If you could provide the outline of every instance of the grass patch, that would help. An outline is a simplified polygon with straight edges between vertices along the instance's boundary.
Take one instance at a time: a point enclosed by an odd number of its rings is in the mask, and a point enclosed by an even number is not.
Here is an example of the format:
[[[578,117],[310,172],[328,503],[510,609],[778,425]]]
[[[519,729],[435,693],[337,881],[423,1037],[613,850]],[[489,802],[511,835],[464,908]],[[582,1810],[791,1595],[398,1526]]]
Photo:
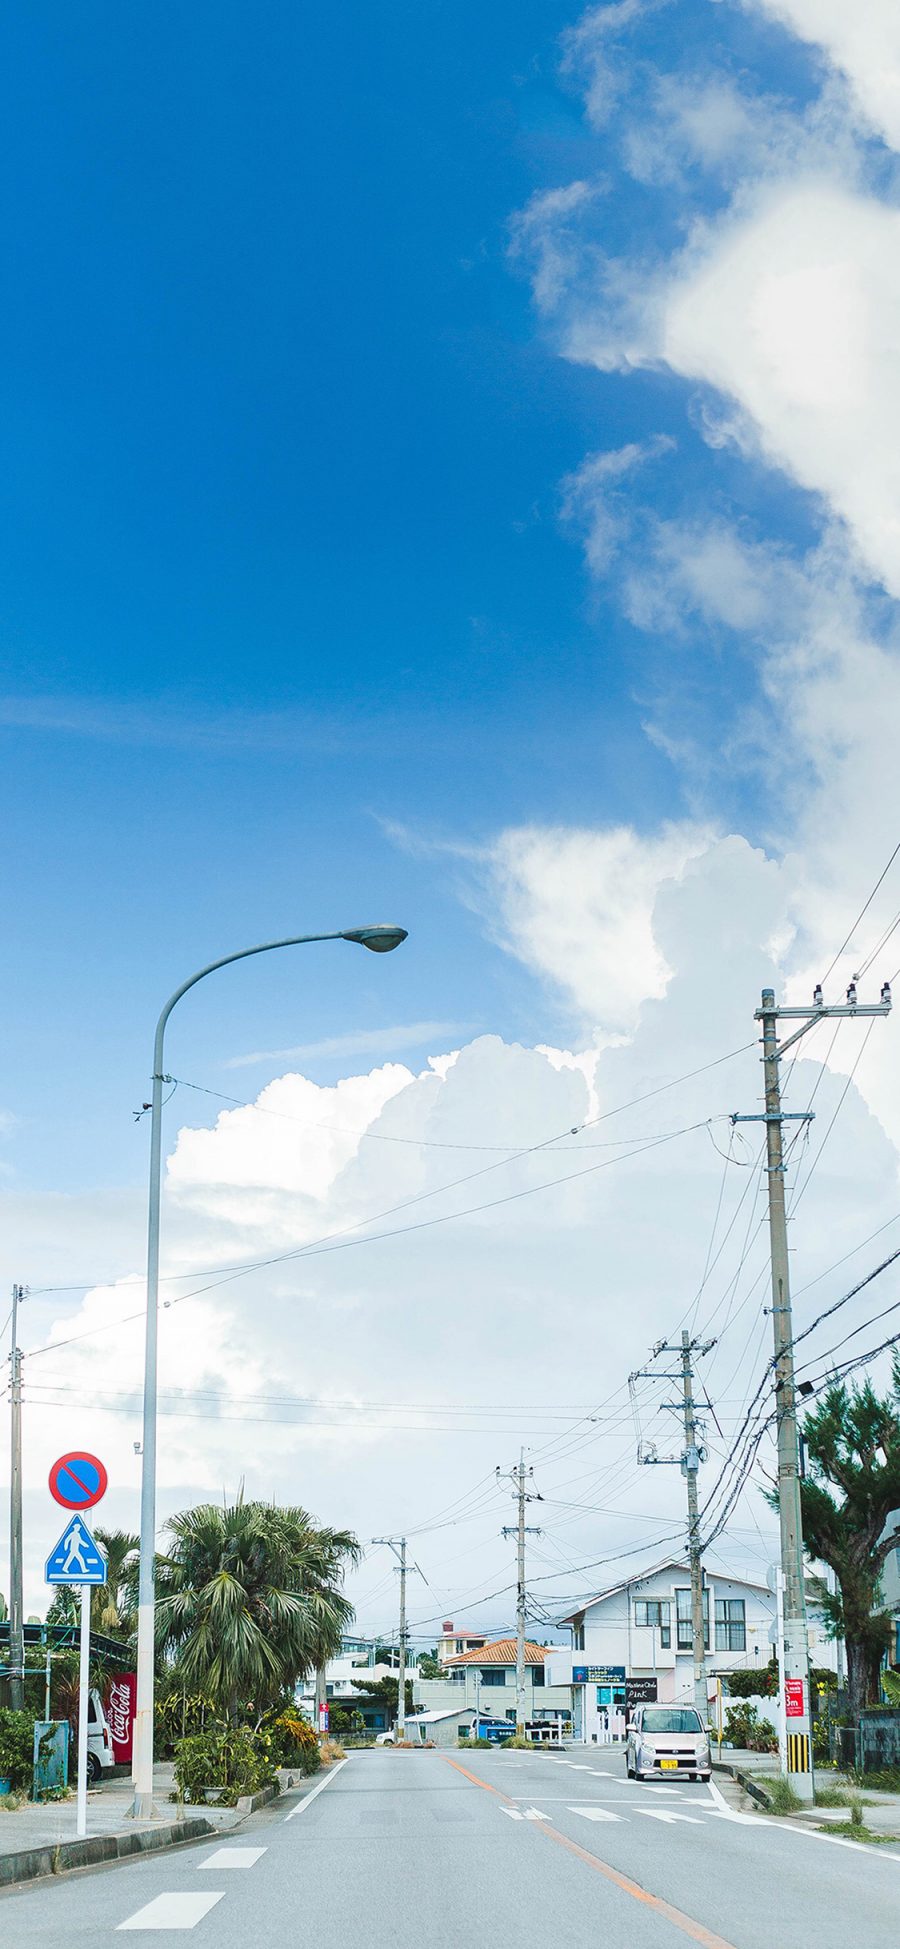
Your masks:
[[[862,1816],[862,1807],[874,1804],[865,1800],[852,1788],[836,1787],[818,1788],[814,1795],[816,1805],[828,1808],[846,1808],[850,1810],[852,1820],[858,1823]]]
[[[851,1776],[856,1786],[876,1791],[900,1793],[900,1768],[888,1768],[864,1773],[857,1768],[852,1771]]]
[[[817,1832],[874,1845],[885,1845],[896,1846],[896,1837],[876,1832],[868,1828],[861,1820],[857,1822],[852,1819],[847,1822],[829,1823],[818,1828]]]
[[[781,1776],[774,1777],[760,1777],[758,1783],[767,1794],[770,1804],[769,1811],[778,1814],[791,1814],[801,1809],[804,1803],[797,1795],[787,1779]]]

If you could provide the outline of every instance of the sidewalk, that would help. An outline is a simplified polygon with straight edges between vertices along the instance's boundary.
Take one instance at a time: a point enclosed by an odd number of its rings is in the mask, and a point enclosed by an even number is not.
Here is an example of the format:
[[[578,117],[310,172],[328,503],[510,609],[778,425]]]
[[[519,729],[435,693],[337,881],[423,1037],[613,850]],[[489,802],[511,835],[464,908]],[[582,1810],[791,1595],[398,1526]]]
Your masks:
[[[844,1774],[823,1766],[815,1771],[816,1790],[840,1789],[857,1794],[863,1804],[864,1825],[873,1833],[889,1838],[900,1838],[900,1794],[881,1791],[857,1785]],[[718,1748],[714,1746],[713,1772],[726,1768],[734,1775],[741,1774],[762,1786],[779,1772],[777,1755],[756,1753],[724,1747],[718,1759]],[[778,1817],[810,1821],[825,1826],[849,1822],[849,1809],[818,1807],[798,1815]]]
[[[128,1855],[174,1845],[235,1828],[246,1816],[246,1810],[212,1807],[180,1808],[170,1798],[173,1788],[173,1766],[166,1764],[154,1768],[154,1789],[157,1813],[153,1820],[134,1820],[130,1815],[132,1792],[130,1780],[118,1778],[87,1792],[87,1839],[76,1840],[76,1799],[46,1803],[30,1803],[9,1811],[0,1811],[0,1886]]]

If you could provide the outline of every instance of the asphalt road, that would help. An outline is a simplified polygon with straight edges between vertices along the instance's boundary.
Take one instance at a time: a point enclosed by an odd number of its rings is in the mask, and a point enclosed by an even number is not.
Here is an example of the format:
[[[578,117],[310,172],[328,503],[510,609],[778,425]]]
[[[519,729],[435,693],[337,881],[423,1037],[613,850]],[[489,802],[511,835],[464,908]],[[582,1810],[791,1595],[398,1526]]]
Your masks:
[[[194,1941],[197,1949],[241,1949],[333,1939],[352,1949],[573,1949],[599,1943],[608,1949],[784,1949],[896,1949],[900,1928],[900,1851],[845,1844],[730,1810],[703,1784],[639,1785],[625,1780],[622,1756],[572,1749],[568,1754],[367,1752],[353,1755],[304,1795],[293,1796],[220,1841],[8,1892],[0,1898],[0,1937],[5,1949],[98,1949],[120,1931],[164,1945]]]

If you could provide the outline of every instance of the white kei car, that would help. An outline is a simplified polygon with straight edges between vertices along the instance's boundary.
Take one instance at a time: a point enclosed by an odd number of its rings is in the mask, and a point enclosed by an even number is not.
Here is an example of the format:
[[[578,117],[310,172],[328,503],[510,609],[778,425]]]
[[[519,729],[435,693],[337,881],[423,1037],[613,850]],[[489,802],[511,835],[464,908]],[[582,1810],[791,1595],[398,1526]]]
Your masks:
[[[628,1777],[639,1781],[652,1778],[670,1779],[678,1775],[709,1781],[711,1774],[710,1737],[698,1711],[691,1707],[656,1705],[636,1706],[628,1726],[626,1744],[626,1769]]]

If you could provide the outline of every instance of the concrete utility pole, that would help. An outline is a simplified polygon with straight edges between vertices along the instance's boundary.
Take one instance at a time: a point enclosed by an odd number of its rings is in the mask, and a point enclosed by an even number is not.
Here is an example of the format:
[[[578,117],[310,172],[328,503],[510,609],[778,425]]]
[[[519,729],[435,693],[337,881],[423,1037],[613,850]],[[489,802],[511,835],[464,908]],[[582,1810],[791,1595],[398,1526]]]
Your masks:
[[[510,1478],[515,1484],[518,1503],[518,1519],[515,1531],[505,1526],[501,1534],[505,1537],[515,1533],[517,1537],[517,1604],[516,1608],[517,1630],[516,1671],[516,1737],[524,1737],[526,1725],[525,1706],[526,1695],[525,1674],[526,1581],[525,1574],[525,1539],[527,1534],[541,1534],[539,1529],[525,1527],[525,1502],[541,1498],[525,1495],[526,1472],[524,1462],[524,1450],[520,1450],[520,1463]],[[533,1468],[527,1471],[528,1480],[533,1478]]]
[[[888,1015],[891,1007],[890,984],[883,984],[879,1005],[859,1005],[854,980],[848,989],[846,1005],[825,1006],[820,985],[815,989],[813,1007],[776,1007],[774,990],[765,988],[754,1019],[761,1022],[766,1109],[762,1116],[733,1116],[732,1122],[764,1121],[766,1126],[778,1470],[778,1491],[784,1614],[784,1662],[781,1709],[787,1728],[787,1776],[797,1796],[811,1803],[814,1795],[812,1756],[808,1637],[805,1601],[804,1564],[785,1189],[785,1169],[782,1130],[784,1120],[810,1121],[811,1112],[787,1113],[782,1110],[779,1064],[785,1053],[811,1028],[825,1018],[858,1018]],[[777,1022],[788,1019],[801,1024],[779,1044]]]
[[[694,1687],[694,1704],[701,1713],[703,1726],[707,1724],[708,1704],[703,1579],[700,1541],[697,1479],[702,1453],[697,1443],[692,1381],[691,1353],[695,1344],[684,1329],[681,1335],[681,1351],[684,1406],[684,1433],[685,1445],[682,1462],[687,1488],[689,1527],[689,1553],[691,1584]]]
[[[406,1615],[406,1585],[407,1567],[406,1558],[407,1540],[404,1536],[399,1538],[383,1537],[373,1538],[372,1543],[388,1546],[398,1557],[398,1568],[400,1580],[398,1675],[398,1700],[396,1730],[396,1739],[405,1740],[406,1714],[405,1696],[407,1632]]]
[[[18,1306],[25,1296],[23,1286],[12,1285],[10,1379],[11,1421],[10,1536],[10,1592],[9,1699],[12,1710],[24,1710],[24,1651],[22,1509],[21,1392],[21,1355],[17,1341]]]
[[[683,1415],[684,1446],[680,1456],[658,1456],[655,1451],[645,1454],[640,1446],[638,1458],[641,1465],[657,1466],[679,1464],[686,1481],[688,1510],[688,1550],[690,1567],[694,1701],[705,1725],[708,1712],[708,1693],[703,1576],[698,1503],[698,1470],[707,1453],[699,1443],[693,1391],[692,1353],[704,1355],[715,1345],[714,1341],[703,1343],[693,1340],[687,1330],[682,1330],[679,1346],[661,1343],[654,1348],[654,1356],[661,1353],[680,1354],[683,1402],[664,1404]],[[639,1378],[659,1378],[653,1370],[643,1370],[629,1376],[629,1385]]]

